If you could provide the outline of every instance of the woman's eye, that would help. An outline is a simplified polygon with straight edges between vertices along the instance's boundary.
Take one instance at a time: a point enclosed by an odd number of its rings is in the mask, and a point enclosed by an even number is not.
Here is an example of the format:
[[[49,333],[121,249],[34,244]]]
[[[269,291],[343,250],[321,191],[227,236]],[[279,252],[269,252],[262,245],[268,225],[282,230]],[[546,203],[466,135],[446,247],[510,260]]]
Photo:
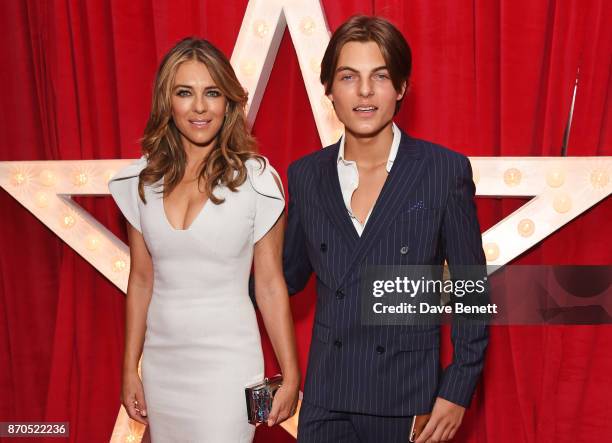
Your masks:
[[[207,96],[212,97],[217,97],[221,96],[221,95],[220,91],[216,90],[210,90],[208,91],[207,92]]]
[[[190,91],[188,90],[180,90],[177,92],[177,96],[184,97],[191,95]]]

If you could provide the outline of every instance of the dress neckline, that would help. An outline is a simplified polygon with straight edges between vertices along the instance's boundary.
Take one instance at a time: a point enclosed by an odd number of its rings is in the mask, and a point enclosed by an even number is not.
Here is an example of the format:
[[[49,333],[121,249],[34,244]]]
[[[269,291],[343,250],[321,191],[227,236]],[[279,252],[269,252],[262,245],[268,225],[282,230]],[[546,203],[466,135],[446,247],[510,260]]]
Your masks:
[[[183,232],[190,231],[191,229],[198,220],[204,211],[210,201],[210,197],[207,198],[203,205],[198,211],[198,212],[194,218],[188,226],[182,229],[174,227],[170,221],[165,210],[164,198],[162,194],[161,203],[163,217],[170,228],[174,231],[179,232]]]
[[[164,190],[164,179],[163,177],[157,182],[162,186],[161,200],[161,211],[164,219],[166,223],[171,230],[175,232],[186,232],[190,231],[192,227],[196,224],[208,205],[210,201],[210,197],[207,198],[202,206],[198,211],[196,215],[188,226],[182,229],[174,227],[168,217],[165,208],[165,197],[163,192]]]

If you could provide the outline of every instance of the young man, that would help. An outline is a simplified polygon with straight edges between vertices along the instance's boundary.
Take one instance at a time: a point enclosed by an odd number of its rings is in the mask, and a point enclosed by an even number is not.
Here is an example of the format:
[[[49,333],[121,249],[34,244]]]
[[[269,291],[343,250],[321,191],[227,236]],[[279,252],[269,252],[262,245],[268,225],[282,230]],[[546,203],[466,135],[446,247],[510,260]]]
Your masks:
[[[442,265],[445,260],[452,265],[485,265],[480,232],[473,200],[475,190],[469,161],[465,156],[428,142],[412,138],[401,131],[392,121],[404,97],[411,68],[411,50],[400,32],[388,21],[377,17],[355,16],[339,27],[333,35],[322,61],[321,80],[340,120],[345,126],[345,134],[337,143],[294,162],[288,172],[290,203],[284,255],[285,275],[290,292],[295,293],[303,289],[313,271],[317,278],[317,304],[298,433],[299,442],[408,442],[413,415],[427,423],[417,442],[445,441],[453,437],[469,404],[482,368],[489,333],[485,325],[453,325],[454,360],[442,375],[439,365],[439,327],[412,327],[368,326],[361,323],[359,285],[364,267],[372,265]]]

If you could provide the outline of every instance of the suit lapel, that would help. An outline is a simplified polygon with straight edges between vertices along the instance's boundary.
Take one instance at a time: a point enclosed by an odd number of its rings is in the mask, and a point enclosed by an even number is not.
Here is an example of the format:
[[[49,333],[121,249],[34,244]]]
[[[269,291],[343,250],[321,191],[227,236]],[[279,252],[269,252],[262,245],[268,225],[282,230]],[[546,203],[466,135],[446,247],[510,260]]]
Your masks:
[[[397,155],[392,168],[385,182],[360,239],[343,276],[339,279],[339,284],[342,284],[353,265],[360,262],[375,243],[376,239],[385,231],[386,226],[393,222],[402,210],[405,202],[409,199],[416,186],[420,183],[426,161],[422,157],[422,153],[416,141],[402,132],[400,144]],[[347,219],[353,232],[356,233],[347,215]],[[344,204],[341,199],[342,209],[344,209]]]
[[[320,199],[327,214],[351,249],[359,239],[358,235],[348,213],[343,199],[339,181],[337,165],[337,159],[339,148],[339,141],[335,144],[325,149],[328,153],[320,158],[321,184],[318,188]]]

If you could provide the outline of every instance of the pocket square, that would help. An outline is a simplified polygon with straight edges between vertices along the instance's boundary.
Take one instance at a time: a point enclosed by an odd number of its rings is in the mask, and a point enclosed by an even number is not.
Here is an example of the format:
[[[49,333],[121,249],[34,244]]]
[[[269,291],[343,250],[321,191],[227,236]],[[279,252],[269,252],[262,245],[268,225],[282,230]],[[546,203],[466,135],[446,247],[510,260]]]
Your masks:
[[[405,211],[405,212],[409,212],[418,210],[425,209],[425,205],[423,201],[421,200],[418,201],[413,203],[409,205]]]

